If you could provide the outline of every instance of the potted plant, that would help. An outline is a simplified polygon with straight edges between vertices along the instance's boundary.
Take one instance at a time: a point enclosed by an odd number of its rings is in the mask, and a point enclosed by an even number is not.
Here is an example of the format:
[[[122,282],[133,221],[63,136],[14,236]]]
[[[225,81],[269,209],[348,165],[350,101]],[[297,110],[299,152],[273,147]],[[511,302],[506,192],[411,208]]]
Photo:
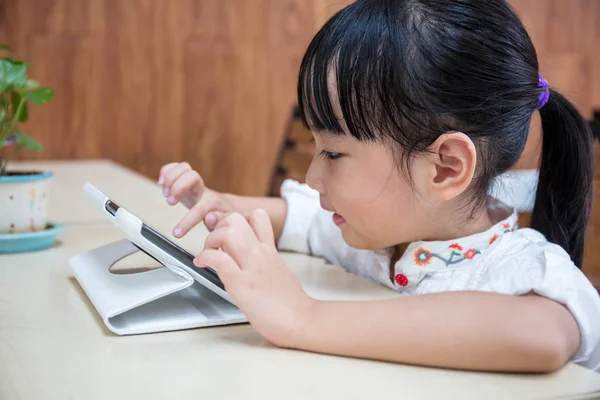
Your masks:
[[[15,234],[27,232],[39,232],[47,229],[46,208],[48,198],[49,180],[52,176],[52,172],[30,171],[20,171],[8,169],[10,162],[16,153],[23,149],[34,151],[40,151],[44,148],[37,140],[22,131],[21,126],[29,120],[29,104],[42,105],[49,101],[53,95],[53,90],[46,87],[41,87],[39,83],[27,77],[28,63],[9,57],[11,50],[8,46],[0,43],[0,205],[0,235]]]

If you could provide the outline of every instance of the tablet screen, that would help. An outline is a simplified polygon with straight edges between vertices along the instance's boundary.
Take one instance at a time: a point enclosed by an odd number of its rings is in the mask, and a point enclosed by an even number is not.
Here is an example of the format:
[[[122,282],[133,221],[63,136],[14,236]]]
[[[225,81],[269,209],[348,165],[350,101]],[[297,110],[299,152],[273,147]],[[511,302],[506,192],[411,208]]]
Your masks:
[[[147,240],[185,265],[221,289],[225,290],[224,286],[214,269],[210,268],[199,268],[193,264],[194,256],[185,250],[178,246],[155,230],[149,226],[143,223],[142,228],[141,235]],[[114,216],[119,208],[117,204],[110,200],[108,200],[105,206],[106,210]]]

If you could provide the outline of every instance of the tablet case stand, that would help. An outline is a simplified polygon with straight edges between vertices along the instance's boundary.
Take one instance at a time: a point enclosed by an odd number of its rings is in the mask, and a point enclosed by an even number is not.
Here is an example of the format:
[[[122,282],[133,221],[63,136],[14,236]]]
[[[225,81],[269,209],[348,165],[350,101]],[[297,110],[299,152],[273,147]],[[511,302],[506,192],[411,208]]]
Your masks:
[[[109,330],[119,335],[141,334],[247,322],[246,318],[237,307],[197,282],[187,271],[175,265],[165,265],[161,268],[130,274],[115,274],[109,270],[115,263],[139,250],[129,239],[123,239],[74,256],[69,261],[75,277],[100,315]]]

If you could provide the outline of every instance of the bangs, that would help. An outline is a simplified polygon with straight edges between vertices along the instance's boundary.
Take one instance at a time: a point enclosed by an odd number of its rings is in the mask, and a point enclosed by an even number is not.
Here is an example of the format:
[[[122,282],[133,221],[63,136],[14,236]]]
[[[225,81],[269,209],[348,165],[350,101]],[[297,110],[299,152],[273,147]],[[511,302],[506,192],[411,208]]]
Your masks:
[[[370,7],[360,7],[356,3],[342,10],[326,23],[310,44],[301,63],[298,84],[298,95],[301,117],[305,127],[315,132],[324,131],[335,134],[348,134],[361,141],[372,141],[391,137],[405,147],[413,147],[414,143],[404,142],[398,133],[414,127],[418,118],[421,124],[431,115],[423,101],[409,94],[418,92],[409,88],[407,82],[414,81],[416,73],[409,65],[415,63],[416,52],[411,44],[406,26],[398,28],[397,17],[377,9],[384,6],[386,1],[369,2]],[[335,109],[341,110],[341,115],[336,115]]]

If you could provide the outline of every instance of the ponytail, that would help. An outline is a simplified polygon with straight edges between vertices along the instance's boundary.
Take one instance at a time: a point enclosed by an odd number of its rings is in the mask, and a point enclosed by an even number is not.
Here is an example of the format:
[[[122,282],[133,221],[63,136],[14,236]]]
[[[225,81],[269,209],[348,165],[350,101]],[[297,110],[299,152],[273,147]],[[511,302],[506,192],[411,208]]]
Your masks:
[[[538,186],[532,216],[531,227],[545,235],[547,240],[564,248],[578,268],[582,267],[584,251],[584,242],[593,196],[594,164],[593,137],[589,125],[570,102],[556,91],[550,90],[549,100],[540,110],[543,133],[542,152]]]

